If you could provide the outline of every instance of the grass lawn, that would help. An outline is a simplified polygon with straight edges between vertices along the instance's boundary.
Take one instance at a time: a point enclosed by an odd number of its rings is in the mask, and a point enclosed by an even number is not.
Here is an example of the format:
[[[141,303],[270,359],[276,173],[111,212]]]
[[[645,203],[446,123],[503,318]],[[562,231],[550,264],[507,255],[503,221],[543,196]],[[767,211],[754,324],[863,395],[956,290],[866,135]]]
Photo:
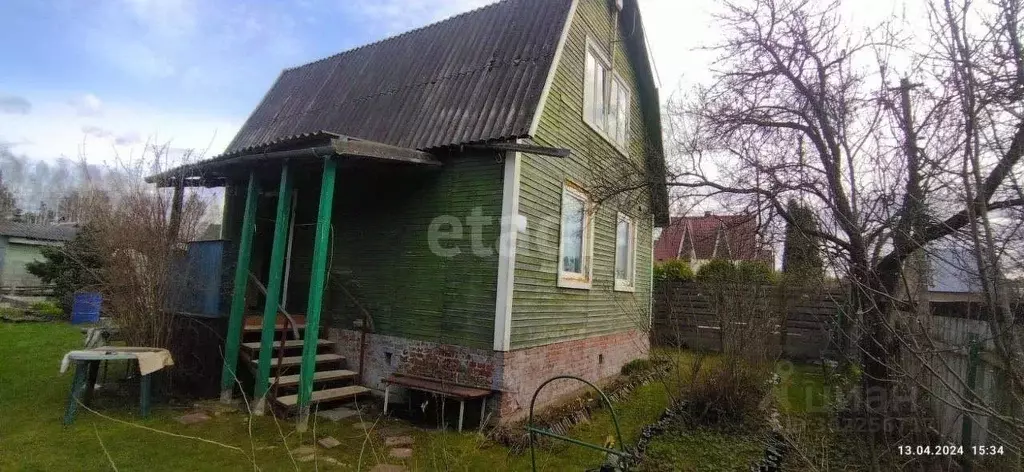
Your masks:
[[[58,363],[66,351],[79,348],[84,338],[77,327],[62,323],[0,324],[0,471],[112,470],[112,464],[121,470],[279,470],[316,470],[314,463],[293,463],[288,450],[313,443],[313,433],[297,434],[290,419],[278,422],[272,417],[251,418],[239,412],[215,416],[207,422],[185,426],[174,420],[191,409],[156,404],[149,418],[138,418],[136,397],[132,396],[119,405],[103,404],[101,391],[97,391],[97,410],[109,419],[81,409],[74,424],[65,428],[61,423],[72,375],[58,373]],[[530,470],[529,453],[517,454],[475,433],[442,432],[414,428],[398,420],[377,421],[372,431],[403,429],[415,438],[414,457],[403,462],[410,470],[498,471],[503,470]],[[330,450],[317,449],[319,455],[334,459],[337,463],[318,462],[320,470],[368,470],[377,463],[404,464],[388,457],[381,436],[358,427],[361,420],[354,418],[336,423],[322,420],[315,425],[315,438],[331,435],[343,444]],[[640,388],[615,406],[627,445],[635,443],[641,427],[656,420],[669,403],[664,383],[654,382]],[[540,470],[559,471],[597,467],[604,455],[575,446],[555,445],[537,454]],[[571,437],[600,444],[613,430],[609,413],[602,410],[590,421],[574,428]],[[365,418],[366,423],[374,423],[377,418]]]

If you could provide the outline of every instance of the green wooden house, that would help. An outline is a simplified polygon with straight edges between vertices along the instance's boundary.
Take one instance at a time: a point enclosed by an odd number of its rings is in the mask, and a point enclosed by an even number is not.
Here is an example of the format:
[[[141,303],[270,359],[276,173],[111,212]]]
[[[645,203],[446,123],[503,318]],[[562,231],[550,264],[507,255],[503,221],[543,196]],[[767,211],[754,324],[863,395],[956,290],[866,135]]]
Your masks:
[[[594,381],[614,376],[625,362],[646,355],[651,302],[652,230],[667,223],[667,196],[661,181],[664,170],[658,97],[636,0],[507,0],[283,72],[222,155],[150,177],[150,181],[181,193],[186,186],[227,187],[223,236],[232,243],[233,285],[224,350],[223,398],[230,398],[243,371],[251,371],[258,412],[267,401],[298,409],[304,418],[310,404],[382,392],[393,374],[494,391],[485,404],[502,419],[520,418],[539,383],[557,374],[574,374]],[[579,387],[565,382],[546,389],[538,401],[545,403]]]

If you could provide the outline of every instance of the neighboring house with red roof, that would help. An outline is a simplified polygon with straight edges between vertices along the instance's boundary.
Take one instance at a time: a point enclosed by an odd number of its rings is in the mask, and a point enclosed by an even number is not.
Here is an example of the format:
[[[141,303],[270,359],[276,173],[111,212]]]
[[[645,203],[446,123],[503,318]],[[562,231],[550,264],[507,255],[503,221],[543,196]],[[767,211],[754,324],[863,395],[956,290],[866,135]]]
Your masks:
[[[772,265],[773,259],[771,252],[759,248],[758,227],[755,215],[716,215],[706,211],[702,217],[672,217],[669,226],[665,227],[655,243],[654,254],[657,262],[675,259],[689,260],[694,271],[711,259],[739,260],[762,260]]]

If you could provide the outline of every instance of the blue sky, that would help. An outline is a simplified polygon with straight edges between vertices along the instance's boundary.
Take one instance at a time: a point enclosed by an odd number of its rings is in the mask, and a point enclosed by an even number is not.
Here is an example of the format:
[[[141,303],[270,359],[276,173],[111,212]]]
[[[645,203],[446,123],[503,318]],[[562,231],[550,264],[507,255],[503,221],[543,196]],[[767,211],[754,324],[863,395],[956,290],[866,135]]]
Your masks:
[[[0,18],[10,19],[0,33],[0,143],[32,158],[51,159],[62,156],[99,162],[141,154],[144,142],[170,143],[171,148],[205,150],[208,157],[221,151],[284,67],[291,67],[414,28],[492,2],[488,0],[307,0],[279,1],[173,0],[10,0],[0,3]],[[647,0],[642,5],[657,66],[663,77],[679,77],[693,61],[686,49],[695,46],[703,28],[698,24],[704,10],[699,4],[674,0]]]

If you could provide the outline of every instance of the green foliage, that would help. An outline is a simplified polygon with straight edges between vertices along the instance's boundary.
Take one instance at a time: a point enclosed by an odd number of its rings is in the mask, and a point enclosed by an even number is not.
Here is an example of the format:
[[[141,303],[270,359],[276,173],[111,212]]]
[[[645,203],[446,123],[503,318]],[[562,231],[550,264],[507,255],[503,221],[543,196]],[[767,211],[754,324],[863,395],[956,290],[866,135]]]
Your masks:
[[[67,312],[56,303],[48,300],[34,303],[30,307],[30,311],[38,315],[52,317],[56,318],[65,316]]]
[[[649,358],[639,358],[628,362],[622,366],[621,371],[622,375],[630,376],[647,373],[653,370],[659,365],[664,363],[664,360],[657,360]]]
[[[763,261],[740,261],[736,263],[727,260],[713,259],[699,269],[695,277],[697,281],[705,283],[718,284],[724,283],[729,284],[756,284],[761,285],[772,284],[776,283],[776,276],[772,267]]]
[[[75,237],[64,245],[56,247],[43,247],[40,251],[45,260],[32,262],[26,265],[27,271],[37,277],[43,282],[54,286],[54,296],[61,308],[66,312],[70,312],[73,294],[78,291],[94,289],[99,283],[99,272],[103,265],[103,259],[100,249],[100,232],[96,227],[87,224],[81,228]]]
[[[762,261],[740,261],[736,266],[736,274],[738,282],[742,283],[759,284],[772,284],[776,282],[776,275],[772,267]]]
[[[690,281],[694,280],[694,274],[688,262],[678,259],[673,259],[654,264],[654,277],[656,280],[673,281]]]
[[[819,227],[817,219],[811,209],[804,205],[800,204],[794,200],[789,200],[787,209],[795,224],[787,224],[783,256],[783,270],[787,275],[787,281],[801,282],[819,279],[823,274],[823,263],[819,238],[807,233],[818,231]]]
[[[696,280],[707,283],[733,283],[737,281],[737,272],[736,268],[731,261],[719,259],[713,259],[699,268],[696,274]]]
[[[644,472],[693,471],[740,471],[745,472],[751,470],[751,465],[756,463],[764,457],[765,444],[764,435],[757,431],[744,430],[730,431],[721,431],[704,427],[691,428],[684,425],[679,425],[651,441],[639,469]]]

